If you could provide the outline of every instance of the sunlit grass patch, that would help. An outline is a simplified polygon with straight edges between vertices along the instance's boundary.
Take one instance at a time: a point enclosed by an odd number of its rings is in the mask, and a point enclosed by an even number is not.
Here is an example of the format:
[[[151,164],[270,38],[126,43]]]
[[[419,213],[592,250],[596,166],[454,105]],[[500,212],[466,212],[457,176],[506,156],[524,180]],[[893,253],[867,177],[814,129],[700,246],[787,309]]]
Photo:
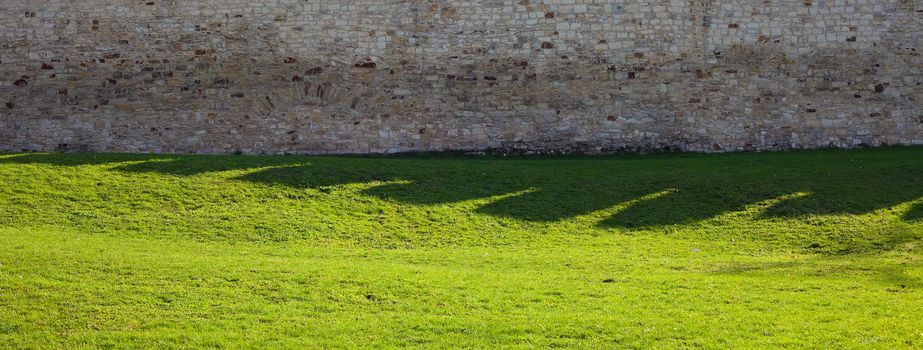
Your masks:
[[[923,282],[923,148],[887,148],[870,150],[708,155],[673,154],[644,156],[511,158],[422,156],[402,157],[201,156],[88,154],[0,154],[0,341],[12,347],[184,347],[528,347],[629,348],[851,347],[894,348],[922,346]]]

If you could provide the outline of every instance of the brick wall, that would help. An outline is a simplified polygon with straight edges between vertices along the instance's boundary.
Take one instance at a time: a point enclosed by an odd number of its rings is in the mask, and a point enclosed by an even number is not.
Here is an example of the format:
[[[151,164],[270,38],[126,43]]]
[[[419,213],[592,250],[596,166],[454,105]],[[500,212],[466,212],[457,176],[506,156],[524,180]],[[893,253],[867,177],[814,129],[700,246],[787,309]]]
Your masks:
[[[0,0],[0,150],[50,150],[205,153],[363,153],[492,149],[601,152],[664,148],[706,152],[894,144],[923,144],[923,6],[921,1],[875,0],[517,1],[350,1],[242,0],[204,1]]]

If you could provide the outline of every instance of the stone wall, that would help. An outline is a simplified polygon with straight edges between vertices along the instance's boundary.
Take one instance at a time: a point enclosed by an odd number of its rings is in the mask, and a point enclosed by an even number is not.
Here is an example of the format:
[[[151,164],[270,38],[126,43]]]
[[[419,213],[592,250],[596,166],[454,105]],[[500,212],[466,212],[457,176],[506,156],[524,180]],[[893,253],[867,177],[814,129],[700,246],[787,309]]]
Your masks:
[[[923,3],[919,0],[563,0],[559,1],[283,0],[0,0],[0,150],[50,150],[207,153],[358,153],[498,149],[601,152],[665,148],[707,152],[893,144],[923,144]]]

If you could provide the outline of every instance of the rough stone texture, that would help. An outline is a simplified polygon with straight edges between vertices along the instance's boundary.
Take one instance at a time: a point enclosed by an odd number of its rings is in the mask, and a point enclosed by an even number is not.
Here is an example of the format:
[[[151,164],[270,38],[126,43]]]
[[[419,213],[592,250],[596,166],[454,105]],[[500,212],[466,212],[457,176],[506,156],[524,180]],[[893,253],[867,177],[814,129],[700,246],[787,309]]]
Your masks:
[[[923,144],[923,3],[919,0],[778,0],[524,1],[150,0],[0,0],[0,150],[63,150],[222,153],[364,153],[488,149],[603,152],[668,148],[705,152],[893,144]]]

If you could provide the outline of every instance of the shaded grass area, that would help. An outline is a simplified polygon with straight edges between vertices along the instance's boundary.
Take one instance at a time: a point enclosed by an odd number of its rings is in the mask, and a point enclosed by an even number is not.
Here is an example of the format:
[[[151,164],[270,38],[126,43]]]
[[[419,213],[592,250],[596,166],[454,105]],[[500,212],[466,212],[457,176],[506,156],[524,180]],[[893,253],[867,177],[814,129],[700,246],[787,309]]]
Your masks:
[[[0,217],[7,225],[60,225],[142,235],[179,235],[202,240],[328,240],[386,247],[406,247],[449,244],[488,245],[512,243],[523,239],[534,241],[535,230],[558,234],[556,238],[617,232],[634,234],[681,235],[690,228],[716,227],[713,233],[741,239],[772,240],[773,247],[809,248],[830,253],[884,250],[917,237],[911,231],[923,211],[923,152],[918,147],[876,150],[714,155],[667,155],[644,157],[503,159],[481,158],[383,158],[200,156],[29,154],[7,155],[0,159],[0,166],[11,185],[4,189],[6,203]],[[782,237],[779,233],[790,233],[799,237]]]
[[[427,347],[578,347],[582,348],[695,347],[923,347],[923,258],[923,148],[890,148],[869,150],[774,153],[501,159],[485,157],[275,157],[84,154],[0,154],[0,340],[15,347]]]

